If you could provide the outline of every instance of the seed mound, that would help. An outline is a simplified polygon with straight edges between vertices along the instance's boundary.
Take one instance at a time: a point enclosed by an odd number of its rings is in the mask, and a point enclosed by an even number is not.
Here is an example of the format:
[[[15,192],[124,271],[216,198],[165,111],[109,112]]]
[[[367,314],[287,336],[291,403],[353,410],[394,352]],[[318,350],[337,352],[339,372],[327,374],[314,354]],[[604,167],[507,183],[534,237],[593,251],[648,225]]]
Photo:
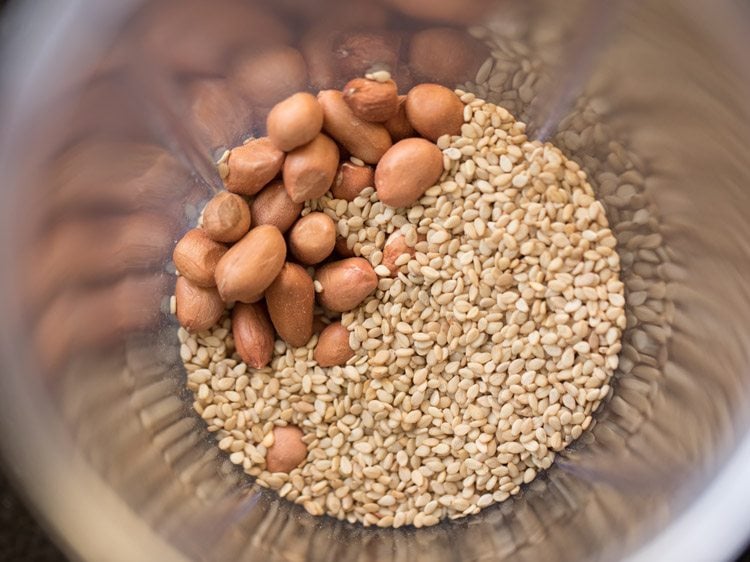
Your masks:
[[[305,203],[302,215],[320,211],[332,218],[350,250],[369,261],[378,276],[378,288],[355,309],[340,316],[354,354],[344,366],[320,367],[313,357],[318,337],[295,349],[276,339],[270,366],[250,370],[236,352],[228,313],[211,329],[194,335],[180,328],[181,354],[195,398],[194,406],[231,459],[259,482],[314,514],[380,527],[431,526],[445,518],[458,519],[516,494],[590,426],[593,413],[610,392],[609,380],[618,364],[621,333],[626,324],[625,302],[615,238],[583,170],[552,144],[527,140],[524,126],[505,109],[457,89],[464,106],[464,122],[458,135],[437,138],[444,169],[441,179],[411,207],[397,210],[380,202],[374,188],[368,186],[351,202],[327,195]],[[267,462],[275,427],[299,427],[308,452],[305,460],[288,472],[269,472]],[[395,272],[382,264],[385,241],[398,232],[410,249],[395,259]]]

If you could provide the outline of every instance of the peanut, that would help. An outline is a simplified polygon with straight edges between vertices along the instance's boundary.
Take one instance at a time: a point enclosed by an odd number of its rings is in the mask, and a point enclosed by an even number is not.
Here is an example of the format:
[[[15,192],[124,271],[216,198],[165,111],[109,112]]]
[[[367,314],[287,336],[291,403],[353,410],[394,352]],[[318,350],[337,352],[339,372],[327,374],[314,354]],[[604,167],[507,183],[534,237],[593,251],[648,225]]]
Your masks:
[[[270,183],[258,193],[250,204],[251,220],[253,225],[258,226],[266,224],[275,226],[283,233],[289,229],[299,216],[303,207],[303,203],[296,203],[292,201],[282,181],[278,180]]]
[[[181,275],[177,280],[175,288],[176,315],[180,325],[190,331],[195,332],[205,330],[217,323],[226,307],[215,287],[201,287],[192,283]]]
[[[437,84],[420,84],[411,89],[407,95],[405,106],[407,118],[416,131],[422,136],[434,142],[444,134],[455,135],[459,134],[463,123],[463,104],[453,91]]]
[[[480,66],[487,55],[486,49],[477,41],[465,32],[453,28],[440,27],[423,30],[415,33],[410,42],[409,57],[409,66],[415,76],[419,80],[427,80],[443,84],[452,88],[457,84],[474,78]]]
[[[371,122],[384,122],[394,116],[398,109],[398,91],[394,81],[379,82],[362,78],[357,78],[347,83],[343,90],[343,97],[356,117]]]
[[[323,108],[324,114],[324,130],[354,156],[370,164],[375,164],[390,147],[392,143],[388,132],[382,124],[370,123],[357,118],[344,100],[341,92],[334,90],[325,90],[318,93],[318,100]]]
[[[270,107],[285,98],[306,88],[308,76],[305,60],[298,50],[288,46],[277,46],[266,48],[260,51],[254,50],[243,53],[236,64],[232,76],[239,92],[255,105],[263,107]]]
[[[276,227],[269,225],[262,225],[254,228],[226,252],[217,265],[215,274],[218,290],[225,302],[236,301],[251,303],[261,299],[264,292],[283,268],[286,252],[286,245],[282,234]]]
[[[271,320],[279,336],[289,345],[295,347],[303,347],[312,336],[313,314],[315,295],[313,281],[302,266],[290,263],[286,263],[279,274],[266,291],[266,300]]]
[[[299,203],[322,196],[331,186],[335,177],[339,159],[339,151],[337,145],[327,136],[319,133],[311,142],[292,151],[287,155],[283,170],[284,184],[292,201]]]
[[[345,312],[351,310],[363,302],[377,288],[378,278],[369,262],[365,258],[355,257],[323,265],[316,272],[316,280],[321,283],[323,290],[317,295],[321,305],[335,312]]]
[[[363,189],[374,185],[374,169],[370,166],[362,166],[356,165],[350,162],[343,162],[340,166],[331,189],[333,196],[338,199],[344,199],[351,202],[360,194]]]
[[[317,100],[312,94],[300,92],[275,105],[267,117],[267,134],[273,144],[281,150],[287,152],[310,142],[320,133],[323,122],[323,112]]]
[[[414,204],[440,177],[443,171],[443,160],[442,153],[436,145],[423,139],[413,138],[400,141],[394,145],[382,158],[375,171],[375,185],[378,196],[384,204],[394,207],[405,207]]]
[[[354,356],[354,352],[349,345],[349,331],[339,322],[334,322],[324,328],[320,334],[317,344],[313,353],[313,357],[320,367],[344,366],[350,358]]]
[[[214,274],[218,263],[227,250],[225,246],[209,238],[203,230],[195,228],[187,232],[174,248],[173,259],[175,266],[179,273],[196,285],[204,287],[215,286]]]
[[[405,109],[406,95],[400,95],[398,98],[398,105],[397,112],[390,118],[384,124],[389,133],[392,138],[393,142],[397,142],[406,138],[417,136],[416,132],[407,118]]]
[[[312,212],[297,221],[289,233],[288,242],[289,249],[293,256],[306,265],[313,265],[321,262],[331,254],[334,248],[336,239],[336,226],[329,216],[321,212]]]
[[[272,357],[275,337],[273,327],[263,304],[259,303],[248,304],[244,303],[237,303],[232,310],[232,333],[236,349],[242,360],[251,368],[260,369],[268,365]]]
[[[302,440],[303,434],[301,430],[295,426],[278,426],[273,428],[273,444],[267,449],[266,458],[266,467],[269,472],[290,472],[300,464],[307,456],[307,447]]]
[[[259,191],[278,174],[281,169],[284,159],[284,153],[274,146],[268,137],[262,137],[251,141],[243,145],[233,148],[230,152],[227,162],[229,172],[224,181],[227,190],[236,193],[246,195],[254,195]]]
[[[210,238],[218,242],[230,243],[238,240],[248,232],[251,224],[251,214],[247,203],[241,196],[228,192],[219,192],[206,205],[203,212],[202,228]]]

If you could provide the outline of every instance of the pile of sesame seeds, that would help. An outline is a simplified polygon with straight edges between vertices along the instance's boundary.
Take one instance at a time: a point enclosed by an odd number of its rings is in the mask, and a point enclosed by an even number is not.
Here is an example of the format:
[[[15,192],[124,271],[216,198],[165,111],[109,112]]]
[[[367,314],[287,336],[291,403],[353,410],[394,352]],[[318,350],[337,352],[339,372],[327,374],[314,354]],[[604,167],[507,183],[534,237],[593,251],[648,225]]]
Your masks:
[[[458,90],[465,107],[461,136],[439,138],[446,173],[413,208],[396,210],[382,205],[371,187],[350,203],[327,196],[308,204],[303,214],[319,209],[334,218],[349,247],[370,261],[380,277],[378,290],[358,308],[341,317],[356,355],[344,367],[320,368],[313,359],[316,336],[304,348],[290,348],[278,340],[270,367],[250,371],[235,353],[228,318],[209,331],[195,335],[180,330],[181,353],[188,372],[188,387],[196,394],[194,405],[236,465],[311,513],[379,527],[430,526],[445,518],[459,518],[506,499],[552,464],[555,455],[590,427],[592,414],[610,391],[609,380],[618,363],[621,332],[626,324],[619,258],[604,212],[580,168],[549,143],[527,141],[525,127],[506,110]],[[300,426],[309,451],[306,462],[288,474],[265,471],[265,452],[272,443],[274,425]],[[400,272],[394,278],[381,262],[386,238],[398,230],[416,254],[399,257]]]

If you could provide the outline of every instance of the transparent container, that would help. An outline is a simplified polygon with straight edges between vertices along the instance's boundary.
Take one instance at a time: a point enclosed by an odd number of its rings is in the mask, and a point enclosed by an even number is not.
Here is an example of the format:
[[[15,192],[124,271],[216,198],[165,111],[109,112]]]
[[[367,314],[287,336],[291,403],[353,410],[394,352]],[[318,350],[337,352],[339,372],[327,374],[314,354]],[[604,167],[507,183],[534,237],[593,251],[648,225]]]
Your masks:
[[[3,369],[0,416],[5,462],[35,509],[70,555],[85,560],[441,561],[730,560],[750,534],[748,399],[750,395],[750,289],[745,279],[750,267],[750,102],[750,16],[746,3],[725,1],[608,2],[393,0],[386,2],[192,0],[95,2],[79,1],[13,4],[5,19],[0,80],[0,156],[2,199],[0,210],[0,328]],[[390,69],[404,90],[414,81],[437,80],[497,101],[528,123],[530,137],[552,140],[583,166],[604,204],[620,246],[628,304],[628,323],[613,393],[582,437],[519,495],[474,516],[424,529],[374,530],[313,516],[256,485],[228,461],[191,407],[168,303],[174,281],[169,261],[175,240],[195,222],[200,206],[221,186],[213,161],[227,147],[263,130],[264,115],[274,102],[297,89],[333,87],[374,66]],[[446,26],[471,31],[477,42],[462,50],[440,43],[422,49],[422,64],[415,64],[415,37],[426,29]],[[490,54],[496,60],[484,72],[480,66]]]

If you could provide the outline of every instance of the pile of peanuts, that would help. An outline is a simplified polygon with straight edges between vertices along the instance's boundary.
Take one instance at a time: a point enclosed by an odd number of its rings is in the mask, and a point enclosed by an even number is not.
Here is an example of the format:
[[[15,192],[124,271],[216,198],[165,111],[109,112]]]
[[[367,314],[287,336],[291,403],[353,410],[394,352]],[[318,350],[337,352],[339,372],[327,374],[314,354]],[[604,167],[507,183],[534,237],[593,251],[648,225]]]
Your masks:
[[[224,153],[217,165],[227,191],[218,192],[204,207],[199,227],[188,231],[176,246],[172,257],[179,275],[175,289],[175,311],[180,325],[193,333],[207,330],[219,322],[229,307],[235,348],[242,361],[254,370],[267,366],[273,357],[276,336],[292,347],[304,347],[314,334],[319,334],[314,356],[320,367],[343,365],[353,356],[348,331],[338,322],[328,323],[314,317],[315,301],[329,314],[351,312],[378,288],[378,274],[367,259],[355,256],[339,236],[333,220],[323,212],[311,212],[300,218],[304,204],[329,192],[345,202],[354,200],[366,187],[374,186],[381,202],[396,209],[414,204],[443,175],[443,154],[435,143],[440,136],[460,133],[465,106],[454,92],[438,84],[419,84],[402,96],[386,71],[378,71],[350,81],[342,90],[323,90],[316,96],[300,92],[275,105],[267,117],[267,137],[257,138]],[[305,458],[307,451],[298,427],[275,427],[273,441],[268,447],[266,462],[269,471],[291,471]],[[381,266],[389,276],[415,252],[401,240],[386,247]]]

